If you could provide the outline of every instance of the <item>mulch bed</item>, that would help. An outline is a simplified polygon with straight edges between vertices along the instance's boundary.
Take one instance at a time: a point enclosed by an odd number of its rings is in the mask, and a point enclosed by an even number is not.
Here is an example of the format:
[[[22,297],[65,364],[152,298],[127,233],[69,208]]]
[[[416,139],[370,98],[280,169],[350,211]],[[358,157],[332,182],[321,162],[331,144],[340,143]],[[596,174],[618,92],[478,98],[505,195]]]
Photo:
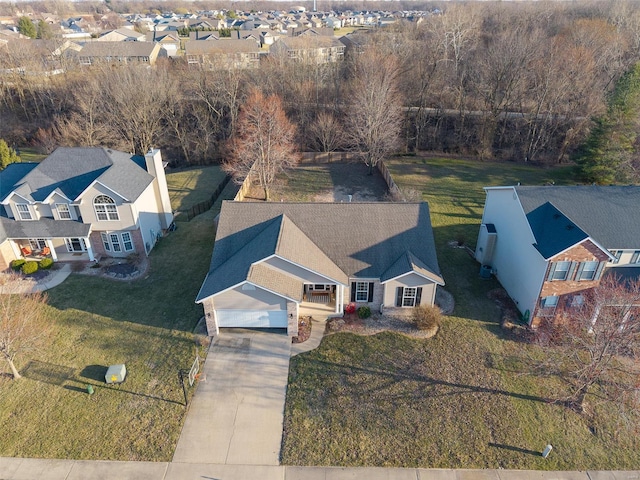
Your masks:
[[[292,343],[301,343],[305,342],[309,338],[311,334],[312,324],[312,317],[299,317],[298,322],[298,336],[292,337]]]
[[[385,331],[389,331],[403,334],[415,338],[428,338],[434,335],[437,330],[419,330],[412,321],[409,316],[401,316],[385,315],[374,313],[371,317],[363,319],[359,318],[357,314],[346,314],[342,317],[329,319],[327,322],[327,333],[348,332],[360,335],[373,335]]]

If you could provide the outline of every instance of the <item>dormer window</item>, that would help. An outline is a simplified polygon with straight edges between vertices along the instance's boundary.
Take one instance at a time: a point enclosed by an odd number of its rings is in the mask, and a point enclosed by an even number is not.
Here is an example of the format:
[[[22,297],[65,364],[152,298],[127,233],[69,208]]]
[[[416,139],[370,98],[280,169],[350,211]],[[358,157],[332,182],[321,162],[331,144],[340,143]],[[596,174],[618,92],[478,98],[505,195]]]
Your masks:
[[[59,219],[70,219],[72,218],[68,204],[64,203],[58,203],[60,204],[56,204],[56,211],[57,209]]]
[[[23,220],[32,220],[33,218],[30,211],[28,204],[16,204],[16,208],[20,219]]]
[[[100,195],[94,198],[94,207],[97,219],[101,221],[118,221],[119,219],[117,208],[114,200],[110,197],[106,195]]]

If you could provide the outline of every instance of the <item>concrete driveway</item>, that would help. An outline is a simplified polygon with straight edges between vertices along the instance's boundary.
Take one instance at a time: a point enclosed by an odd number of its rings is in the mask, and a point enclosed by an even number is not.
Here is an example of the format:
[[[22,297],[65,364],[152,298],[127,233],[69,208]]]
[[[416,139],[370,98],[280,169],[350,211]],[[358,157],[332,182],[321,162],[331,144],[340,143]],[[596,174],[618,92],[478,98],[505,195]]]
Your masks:
[[[278,465],[283,429],[283,416],[291,348],[291,339],[284,333],[239,329],[223,329],[215,344],[211,346],[208,355],[201,372],[206,376],[206,381],[201,381],[194,396],[172,462],[207,464],[251,465]]]

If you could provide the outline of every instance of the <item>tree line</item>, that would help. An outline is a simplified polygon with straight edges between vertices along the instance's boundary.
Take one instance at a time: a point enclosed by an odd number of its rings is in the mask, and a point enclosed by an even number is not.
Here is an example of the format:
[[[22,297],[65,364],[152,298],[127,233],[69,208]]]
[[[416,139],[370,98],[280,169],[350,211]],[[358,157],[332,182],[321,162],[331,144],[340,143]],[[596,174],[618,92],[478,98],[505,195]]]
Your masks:
[[[343,61],[326,64],[305,64],[274,55],[265,59],[257,69],[203,71],[189,68],[181,58],[161,62],[155,67],[105,64],[82,68],[69,58],[56,60],[20,48],[0,57],[0,137],[15,145],[36,144],[46,151],[56,145],[102,145],[143,153],[151,146],[164,148],[176,164],[202,164],[223,160],[240,110],[250,92],[257,88],[266,96],[275,95],[281,100],[287,116],[297,128],[296,141],[300,148],[324,151],[350,149],[366,152],[366,161],[372,165],[389,151],[408,152],[418,149],[477,156],[481,158],[525,162],[558,163],[570,160],[610,108],[609,103],[619,81],[637,63],[640,44],[640,7],[631,0],[587,3],[451,3],[419,23],[401,22],[394,26],[357,33]],[[54,75],[36,75],[60,67],[65,73]]]

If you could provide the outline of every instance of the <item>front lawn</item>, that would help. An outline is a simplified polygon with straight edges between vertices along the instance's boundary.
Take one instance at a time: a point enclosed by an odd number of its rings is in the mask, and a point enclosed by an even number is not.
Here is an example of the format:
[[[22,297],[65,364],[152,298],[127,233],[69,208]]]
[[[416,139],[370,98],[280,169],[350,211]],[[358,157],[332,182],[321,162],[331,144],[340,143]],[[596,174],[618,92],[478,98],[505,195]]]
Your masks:
[[[453,316],[447,317],[439,333],[433,339],[417,340],[388,332],[365,338],[344,332],[326,337],[317,350],[292,358],[286,407],[282,463],[296,465],[381,466],[447,468],[576,469],[636,469],[640,467],[640,445],[636,425],[624,425],[626,419],[594,403],[594,416],[580,416],[551,401],[561,386],[556,379],[526,374],[529,359],[544,354],[540,349],[505,338],[499,326],[499,310],[486,294],[499,286],[496,281],[479,279],[479,266],[464,249],[453,247],[458,240],[474,248],[484,201],[483,185],[572,183],[569,167],[548,169],[504,163],[497,164],[442,158],[410,158],[392,159],[387,164],[401,189],[416,189],[430,205],[441,271],[457,304]],[[555,449],[545,461],[539,454],[549,442]]]
[[[0,456],[87,459],[170,461],[185,417],[184,398],[178,379],[178,369],[189,369],[196,351],[196,342],[192,332],[202,313],[202,308],[193,302],[207,271],[214,241],[213,218],[220,208],[220,200],[210,211],[180,225],[177,230],[161,240],[151,253],[149,270],[143,278],[130,282],[73,274],[61,285],[48,292],[51,318],[56,330],[43,350],[18,358],[18,367],[25,376],[15,382],[6,375],[0,377]],[[122,385],[108,386],[103,382],[106,366],[125,362],[128,372],[126,380]],[[223,198],[233,198],[236,188],[230,183],[223,193]],[[88,384],[94,386],[95,392],[92,396],[85,392]],[[2,363],[1,371],[9,371]]]

